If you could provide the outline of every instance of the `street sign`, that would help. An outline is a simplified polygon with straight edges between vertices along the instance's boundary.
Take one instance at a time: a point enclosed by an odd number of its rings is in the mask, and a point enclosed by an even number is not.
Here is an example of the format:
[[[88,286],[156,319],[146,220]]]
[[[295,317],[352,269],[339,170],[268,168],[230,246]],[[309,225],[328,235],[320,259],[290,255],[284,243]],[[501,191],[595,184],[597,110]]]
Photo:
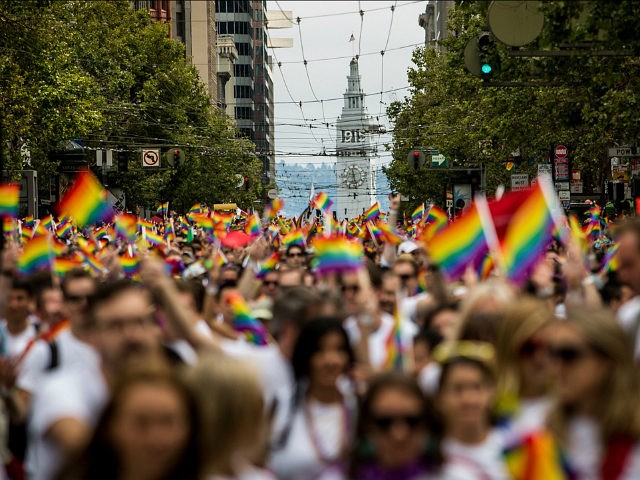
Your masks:
[[[278,196],[278,191],[275,189],[269,189],[267,193],[268,198],[272,199],[273,200],[277,198]]]
[[[562,145],[558,145],[554,150],[554,154],[557,159],[561,159],[567,157],[568,153],[568,150],[566,146]]]
[[[446,157],[442,154],[431,155],[431,161],[432,167],[445,167],[447,166],[447,162]]]
[[[548,175],[551,176],[552,170],[552,165],[550,164],[538,164],[537,169],[538,167],[538,176]]]
[[[576,181],[571,183],[570,188],[570,193],[581,194],[583,193],[583,182],[581,181]]]
[[[160,167],[160,149],[148,149],[142,151],[142,167]]]
[[[555,185],[555,189],[558,191],[569,191],[570,189],[570,183],[568,182],[556,182]]]
[[[608,148],[608,156],[611,157],[620,157],[633,156],[638,153],[637,152],[637,148],[635,153],[633,147],[610,147],[612,148]]]
[[[511,174],[511,189],[515,191],[525,189],[529,186],[528,178],[528,174]]]

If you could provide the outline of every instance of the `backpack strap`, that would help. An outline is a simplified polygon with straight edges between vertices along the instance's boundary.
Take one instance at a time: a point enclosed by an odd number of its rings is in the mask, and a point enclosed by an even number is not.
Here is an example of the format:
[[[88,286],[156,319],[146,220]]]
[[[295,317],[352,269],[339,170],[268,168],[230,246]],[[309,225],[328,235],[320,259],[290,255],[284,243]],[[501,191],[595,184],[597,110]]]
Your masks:
[[[49,348],[50,354],[50,359],[49,364],[46,369],[47,371],[51,371],[55,369],[59,366],[59,348],[57,342],[54,340],[46,342]]]

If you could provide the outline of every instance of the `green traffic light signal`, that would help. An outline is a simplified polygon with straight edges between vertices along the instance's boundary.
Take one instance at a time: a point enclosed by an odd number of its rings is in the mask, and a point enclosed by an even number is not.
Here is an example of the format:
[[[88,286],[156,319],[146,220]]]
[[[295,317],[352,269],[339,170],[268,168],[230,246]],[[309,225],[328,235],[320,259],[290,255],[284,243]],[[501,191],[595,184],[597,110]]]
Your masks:
[[[492,72],[492,68],[490,64],[485,63],[481,65],[481,70],[483,74],[489,74]]]

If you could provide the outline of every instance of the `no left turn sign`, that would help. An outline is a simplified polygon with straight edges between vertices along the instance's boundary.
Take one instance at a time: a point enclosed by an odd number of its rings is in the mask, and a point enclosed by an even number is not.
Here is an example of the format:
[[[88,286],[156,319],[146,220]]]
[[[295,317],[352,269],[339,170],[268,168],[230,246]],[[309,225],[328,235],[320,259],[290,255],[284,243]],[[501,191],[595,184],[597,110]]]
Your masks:
[[[160,151],[157,149],[142,150],[142,163],[143,167],[160,167]]]

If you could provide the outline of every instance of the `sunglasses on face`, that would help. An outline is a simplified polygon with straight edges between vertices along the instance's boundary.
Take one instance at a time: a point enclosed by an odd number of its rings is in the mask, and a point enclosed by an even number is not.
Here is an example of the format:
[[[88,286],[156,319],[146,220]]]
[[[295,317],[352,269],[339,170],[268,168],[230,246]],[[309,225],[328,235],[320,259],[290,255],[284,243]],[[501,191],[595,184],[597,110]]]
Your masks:
[[[266,280],[262,282],[264,286],[275,286],[275,287],[279,286],[279,282],[278,281],[270,280]]]
[[[569,344],[564,345],[554,345],[549,348],[549,352],[552,358],[566,365],[572,364],[583,358],[589,353],[588,348]]]
[[[346,292],[348,292],[357,293],[360,289],[359,285],[342,285],[341,289],[343,293]]]
[[[89,295],[81,295],[67,294],[63,297],[69,302],[78,303],[82,301],[87,301],[89,297]]]
[[[292,253],[288,254],[288,257],[294,258],[299,257],[304,257],[304,254],[302,253]]]
[[[395,425],[399,423],[405,426],[411,430],[414,430],[423,424],[423,417],[420,415],[397,415],[399,416],[384,415],[374,416],[372,418],[373,425],[379,430],[383,432],[387,432]]]
[[[399,277],[402,282],[405,282],[411,279],[415,278],[415,276],[411,274],[404,274],[402,275],[398,275],[398,279]]]
[[[549,347],[547,343],[542,341],[528,340],[522,344],[519,350],[519,355],[524,358],[528,358],[532,357],[541,352],[549,352]]]

